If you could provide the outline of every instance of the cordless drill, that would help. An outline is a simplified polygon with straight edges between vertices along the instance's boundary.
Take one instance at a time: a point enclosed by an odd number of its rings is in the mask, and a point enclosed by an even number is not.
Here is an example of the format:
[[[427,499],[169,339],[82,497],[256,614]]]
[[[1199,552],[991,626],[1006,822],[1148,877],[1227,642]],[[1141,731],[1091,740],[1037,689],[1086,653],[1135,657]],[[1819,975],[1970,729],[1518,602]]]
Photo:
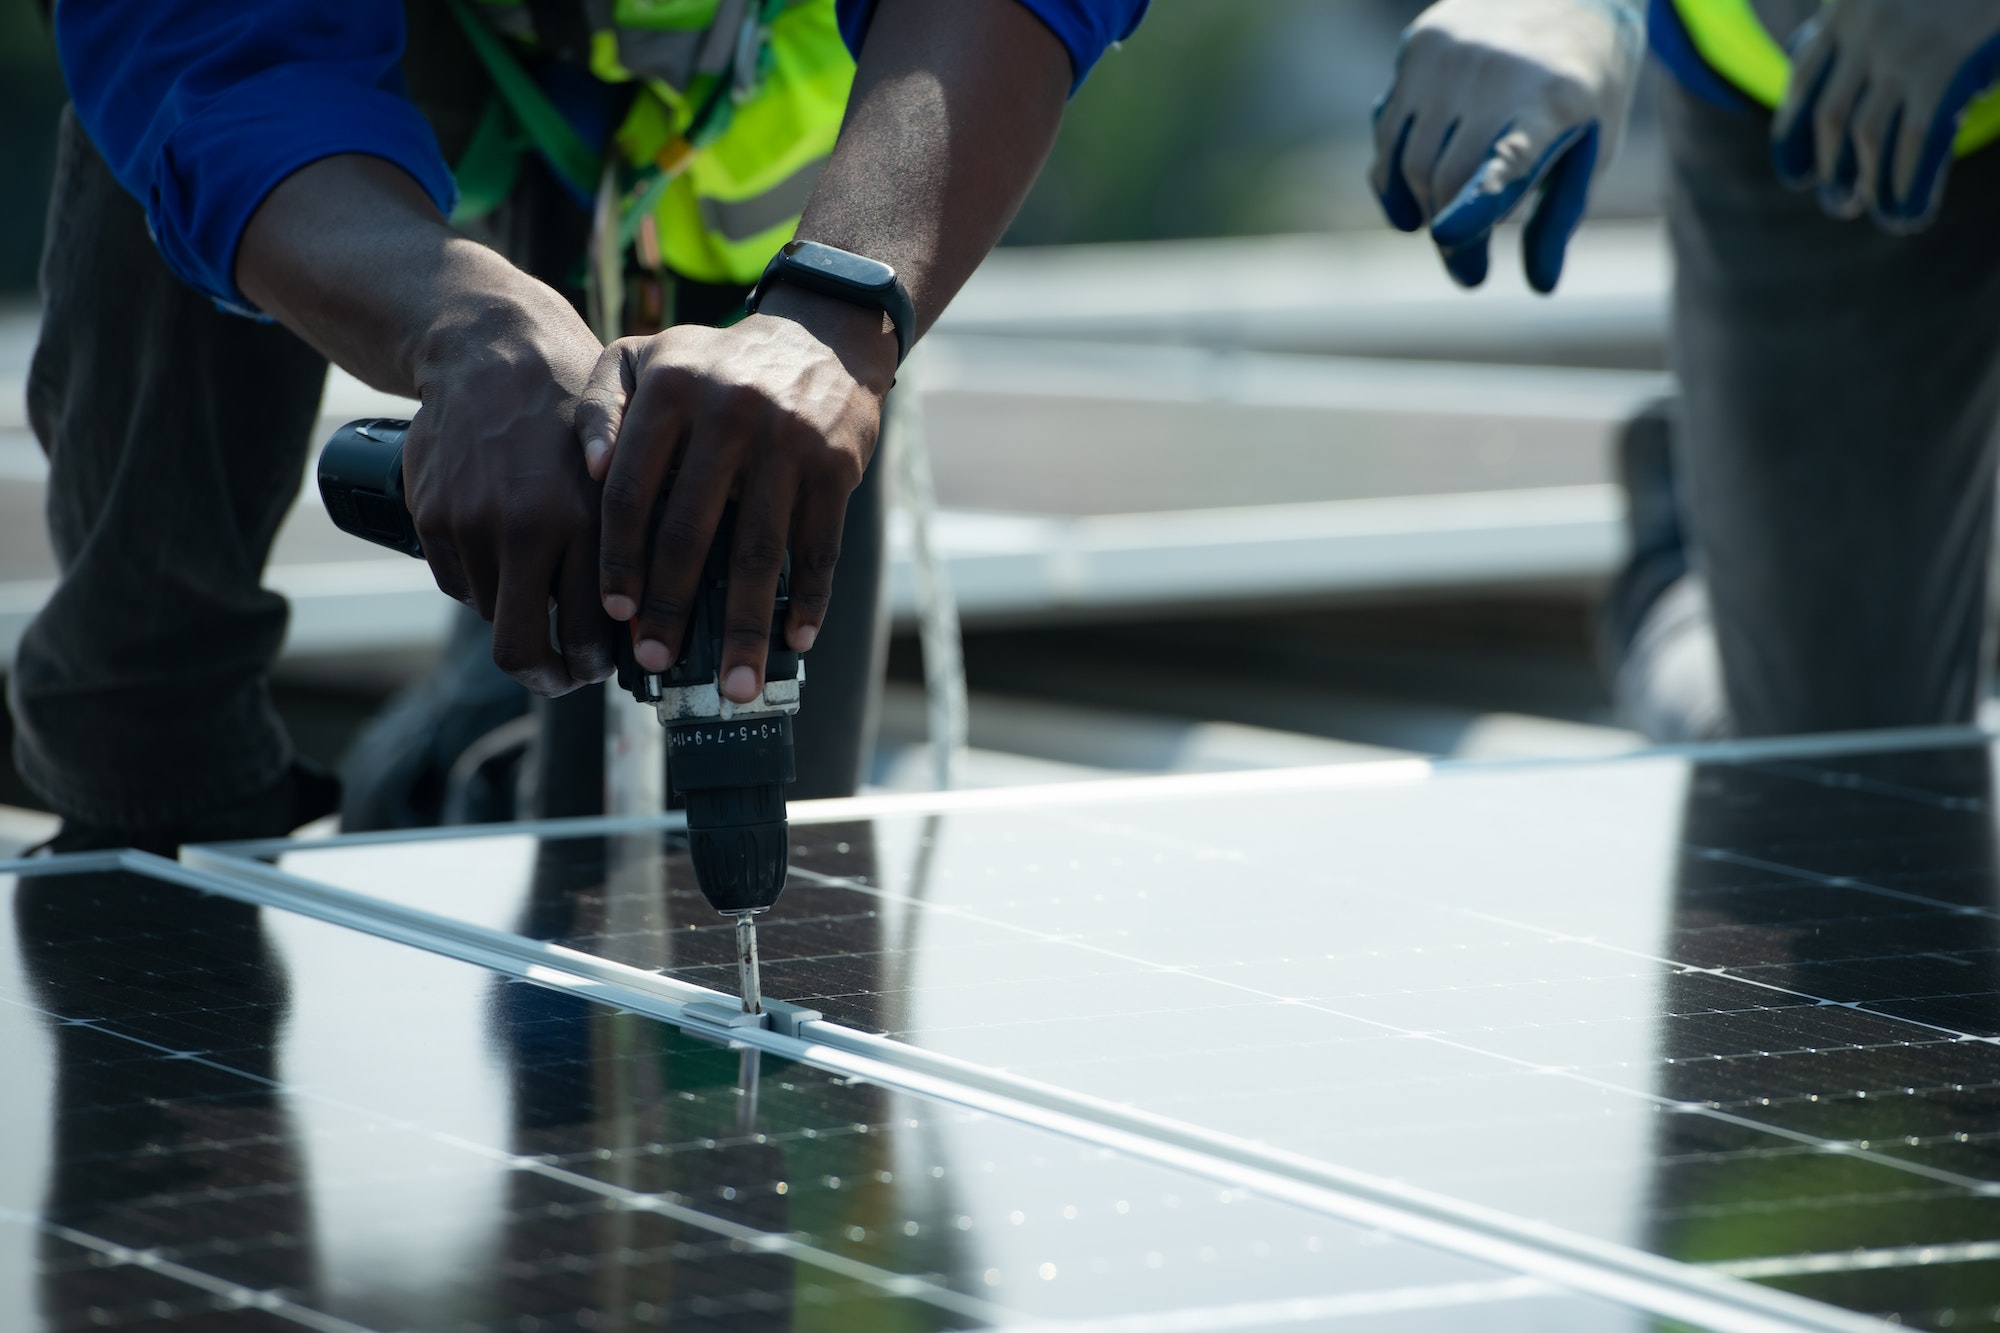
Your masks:
[[[670,786],[685,801],[689,844],[697,885],[715,910],[735,920],[744,1012],[762,1013],[754,917],[774,906],[788,870],[789,832],[783,787],[795,778],[792,715],[798,711],[804,663],[783,641],[788,606],[789,562],[780,577],[762,695],[748,704],[736,704],[719,693],[733,505],[707,553],[684,649],[666,672],[648,672],[635,661],[629,633],[617,635],[618,686],[653,708],[666,731]],[[403,447],[410,421],[368,418],[342,426],[323,449],[318,466],[318,488],[331,519],[344,532],[420,558],[424,551],[405,502],[402,475]]]

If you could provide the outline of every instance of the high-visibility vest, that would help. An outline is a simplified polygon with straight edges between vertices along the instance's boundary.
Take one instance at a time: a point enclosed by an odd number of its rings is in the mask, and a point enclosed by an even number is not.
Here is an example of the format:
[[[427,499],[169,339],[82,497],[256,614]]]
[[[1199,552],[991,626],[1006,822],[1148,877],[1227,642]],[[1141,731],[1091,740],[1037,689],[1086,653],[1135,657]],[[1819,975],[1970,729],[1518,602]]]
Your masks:
[[[837,138],[854,76],[854,62],[839,31],[834,0],[579,0],[580,18],[589,25],[587,64],[600,80],[641,85],[610,145],[584,145],[490,34],[505,38],[510,48],[533,47],[538,40],[525,0],[478,0],[462,8],[478,17],[467,29],[502,97],[460,162],[461,220],[496,205],[512,184],[511,154],[525,136],[583,198],[595,193],[604,149],[624,165],[633,211],[650,219],[640,250],[676,275],[703,282],[749,284],[758,278],[773,254],[793,236],[808,195]]]
[[[1670,0],[1694,48],[1712,70],[1751,99],[1773,110],[1783,101],[1790,72],[1790,60],[1777,38],[1765,28],[1748,0]],[[2000,138],[2000,89],[1975,98],[1968,107],[1954,141],[1955,152],[1962,156]]]

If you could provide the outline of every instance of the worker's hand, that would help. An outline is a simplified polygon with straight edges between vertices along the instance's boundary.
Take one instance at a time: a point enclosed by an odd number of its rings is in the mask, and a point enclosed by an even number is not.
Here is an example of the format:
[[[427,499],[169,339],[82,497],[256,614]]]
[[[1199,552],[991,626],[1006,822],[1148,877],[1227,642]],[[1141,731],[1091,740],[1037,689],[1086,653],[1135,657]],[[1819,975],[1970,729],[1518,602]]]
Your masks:
[[[1645,45],[1643,21],[1632,0],[1441,0],[1419,16],[1404,33],[1393,83],[1375,107],[1375,158],[1370,181],[1392,225],[1411,233],[1428,225],[1448,271],[1462,285],[1476,287],[1487,277],[1491,231],[1532,192],[1541,190],[1525,230],[1523,257],[1529,284],[1540,293],[1555,289],[1568,241],[1581,221],[1594,173],[1614,154],[1629,108]]]
[[[1829,0],[1795,37],[1791,80],[1771,132],[1779,177],[1796,188],[1817,188],[1822,209],[1834,217],[1853,218],[1867,212],[1886,230],[1903,234],[1927,227],[1939,208],[1959,121],[1968,104],[2000,76],[2000,7],[1987,0]]]
[[[556,293],[540,287],[547,300],[535,301],[533,290],[489,294],[459,307],[445,326],[428,337],[416,378],[422,402],[406,439],[402,470],[408,506],[438,587],[493,622],[493,661],[538,694],[557,695],[605,678],[614,670],[612,626],[601,613],[597,592],[598,490],[579,454],[572,424],[600,349],[597,340]],[[557,644],[551,643],[551,609]]]
[[[405,442],[404,481],[409,508],[438,585],[493,622],[495,663],[531,688],[554,696],[612,673],[612,626],[604,619],[595,593],[596,488],[580,463],[571,429],[578,400],[602,347],[563,298],[486,247],[453,232],[415,180],[381,157],[344,153],[318,160],[288,176],[266,197],[244,231],[235,264],[238,283],[249,298],[336,363],[380,390],[422,399]],[[549,642],[552,604],[561,649]]]
[[[649,671],[664,671],[682,651],[704,560],[727,500],[737,498],[719,687],[730,700],[747,703],[761,693],[777,584],[788,549],[791,555],[790,608],[785,640],[796,652],[810,649],[826,614],[849,494],[859,484],[876,443],[884,398],[895,372],[896,342],[879,313],[780,286],[765,299],[762,312],[726,329],[682,325],[653,336],[621,340],[604,350],[577,418],[591,475],[603,481],[601,593],[606,614],[631,624],[635,659]]]

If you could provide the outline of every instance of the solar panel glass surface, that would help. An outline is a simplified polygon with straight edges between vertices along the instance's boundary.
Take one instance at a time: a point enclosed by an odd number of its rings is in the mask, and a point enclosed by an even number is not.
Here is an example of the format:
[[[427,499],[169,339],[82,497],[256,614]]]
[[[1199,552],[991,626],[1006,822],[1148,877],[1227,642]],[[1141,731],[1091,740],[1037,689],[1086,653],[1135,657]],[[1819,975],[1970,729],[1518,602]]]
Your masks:
[[[1963,746],[1799,758],[1637,760],[1460,771],[1372,786],[1302,777],[1294,787],[1169,784],[1102,802],[1071,792],[795,826],[793,883],[761,932],[766,993],[929,1049],[1598,1237],[1922,1325],[2000,1320],[2000,1050],[2000,939],[1990,751]],[[728,932],[701,902],[675,840],[637,834],[542,839],[521,834],[425,844],[336,847],[287,855],[289,872],[551,940],[727,991],[735,984]]]
[[[1637,1330],[1639,1316],[1555,1292],[1535,1280],[1401,1241],[1019,1122],[685,1035],[670,1025],[351,930],[124,872],[0,876],[0,1104],[10,1148],[0,1156],[0,1326],[510,1330],[646,1328],[757,1330],[924,1330],[1010,1325],[1085,1329],[1460,1328],[1542,1329]]]

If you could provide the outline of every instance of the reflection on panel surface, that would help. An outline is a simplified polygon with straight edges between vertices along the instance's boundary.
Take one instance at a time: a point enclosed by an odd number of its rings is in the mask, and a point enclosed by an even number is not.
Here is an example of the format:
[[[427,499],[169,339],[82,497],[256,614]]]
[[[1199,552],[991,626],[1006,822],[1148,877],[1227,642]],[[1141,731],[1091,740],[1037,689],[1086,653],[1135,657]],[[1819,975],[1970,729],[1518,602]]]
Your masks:
[[[1638,1330],[1637,1317],[1548,1291],[1531,1280],[1371,1233],[1013,1122],[688,1038],[672,1027],[361,934],[122,873],[0,878],[10,908],[0,923],[0,1050],[10,1148],[0,1169],[0,1328],[509,1329],[918,1330],[972,1328],[1030,1318],[1086,1321],[1191,1320],[1187,1328],[1458,1328]]]
[[[1446,773],[1416,784],[1043,804],[795,826],[794,879],[761,933],[766,992],[935,1050],[1610,1239],[1921,1325],[2000,1323],[2000,912],[1989,752],[1966,746],[1810,759],[1705,763],[1673,758]],[[285,857],[294,874],[591,950],[726,991],[734,987],[728,931],[702,904],[674,842],[632,835],[327,848]]]

